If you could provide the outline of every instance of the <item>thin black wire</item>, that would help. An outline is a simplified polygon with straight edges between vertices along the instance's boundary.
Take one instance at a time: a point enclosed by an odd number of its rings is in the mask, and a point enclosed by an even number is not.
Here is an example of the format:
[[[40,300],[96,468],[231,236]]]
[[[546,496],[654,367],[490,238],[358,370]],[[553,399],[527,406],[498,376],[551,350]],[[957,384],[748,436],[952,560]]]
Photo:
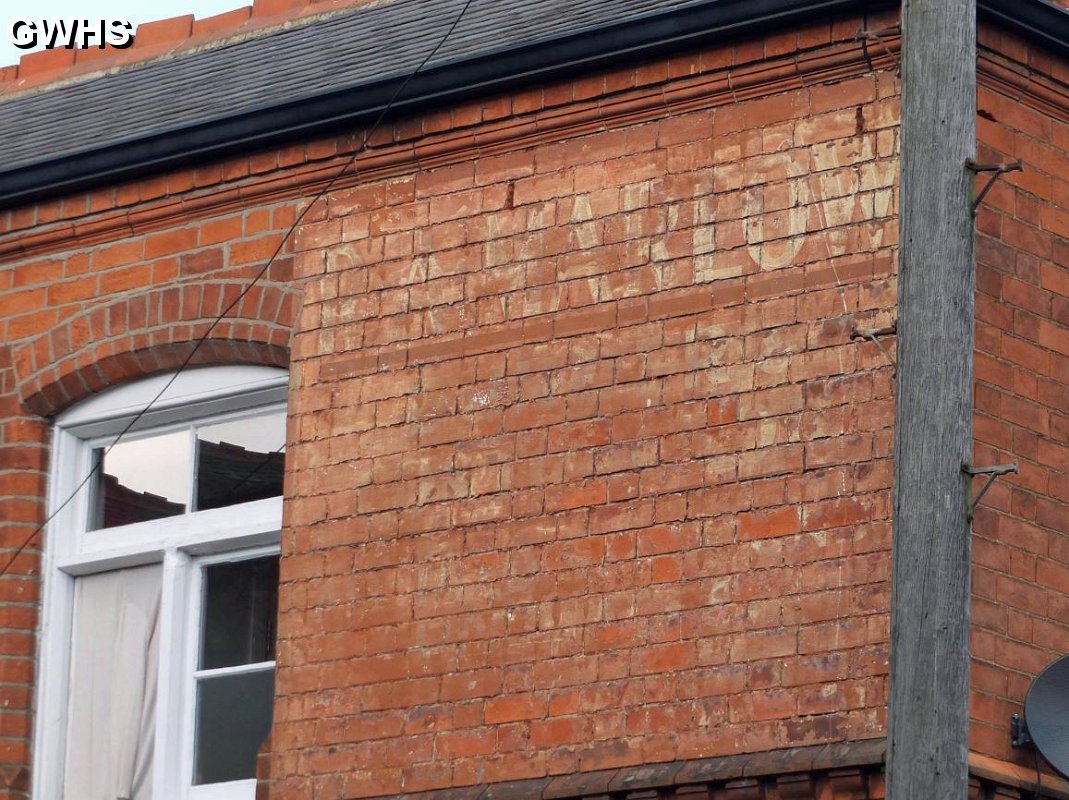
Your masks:
[[[353,165],[405,89],[448,40],[474,1],[467,0],[448,29],[434,47],[397,88],[364,136],[360,144],[346,162],[297,215],[272,254],[251,282],[226,306],[197,340],[193,347],[174,373],[159,391],[124,427],[103,452],[89,472],[62,503],[22,542],[0,571],[0,577],[4,576],[18,557],[58,514],[69,505],[100,469],[104,459],[111,451],[155,405],[183,371],[189,366],[193,358],[215,328],[261,280],[278,257],[306,215],[349,170]]]

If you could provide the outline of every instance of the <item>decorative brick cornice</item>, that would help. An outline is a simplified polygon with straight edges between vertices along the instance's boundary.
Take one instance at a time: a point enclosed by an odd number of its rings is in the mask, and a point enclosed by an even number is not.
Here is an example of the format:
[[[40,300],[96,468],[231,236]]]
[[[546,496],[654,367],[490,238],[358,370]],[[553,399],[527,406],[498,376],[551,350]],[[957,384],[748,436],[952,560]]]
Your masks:
[[[975,753],[969,753],[969,772],[973,779],[969,796],[970,800],[1006,800],[1032,797],[1038,792],[1048,800],[1069,800],[1069,781],[1038,771],[1033,767],[1026,767]]]
[[[981,47],[978,55],[977,74],[979,84],[1004,94],[1014,100],[1061,121],[1069,121],[1069,86],[1053,76],[989,48]]]

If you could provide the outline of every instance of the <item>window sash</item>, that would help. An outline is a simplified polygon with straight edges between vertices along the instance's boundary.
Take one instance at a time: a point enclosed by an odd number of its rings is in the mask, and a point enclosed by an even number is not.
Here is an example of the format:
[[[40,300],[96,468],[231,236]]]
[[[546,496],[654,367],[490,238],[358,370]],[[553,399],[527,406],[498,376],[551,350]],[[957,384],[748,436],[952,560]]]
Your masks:
[[[92,465],[92,447],[121,431],[126,421],[150,401],[169,378],[164,374],[92,399],[59,416],[53,428],[49,512],[54,514],[48,525],[42,557],[42,585],[32,795],[39,800],[60,800],[63,796],[74,597],[76,577],[155,562],[162,565],[157,713],[153,799],[172,799],[178,786],[183,800],[232,800],[251,796],[256,781],[192,787],[192,716],[195,700],[195,663],[190,660],[200,645],[197,637],[190,635],[190,625],[199,625],[197,582],[202,566],[215,560],[230,561],[278,553],[282,511],[281,497],[100,530],[87,531],[89,494],[83,487],[72,502],[68,499]],[[187,428],[196,418],[206,424],[285,409],[288,378],[283,371],[270,368],[200,368],[184,373],[138,427]],[[271,668],[264,661],[252,667]]]
[[[227,800],[250,797],[237,792],[250,781],[238,781],[222,784],[191,785],[194,773],[196,718],[196,694],[198,681],[203,676],[209,677],[226,673],[239,674],[275,668],[275,661],[208,670],[199,670],[201,641],[199,628],[202,624],[206,568],[216,564],[242,561],[279,554],[280,548],[276,545],[190,559],[185,607],[186,647],[177,662],[182,663],[182,676],[178,679],[182,689],[182,733],[179,741],[171,743],[178,749],[171,751],[180,753],[180,771],[176,777],[181,783],[171,784],[186,787],[187,800],[203,800],[198,790],[208,786],[230,786],[229,794],[219,795]]]
[[[72,551],[57,555],[55,567],[69,574],[84,574],[129,565],[159,561],[168,550],[180,550],[195,555],[205,555],[242,548],[262,546],[277,542],[282,509],[282,497],[276,497],[233,506],[98,531],[79,538]]]

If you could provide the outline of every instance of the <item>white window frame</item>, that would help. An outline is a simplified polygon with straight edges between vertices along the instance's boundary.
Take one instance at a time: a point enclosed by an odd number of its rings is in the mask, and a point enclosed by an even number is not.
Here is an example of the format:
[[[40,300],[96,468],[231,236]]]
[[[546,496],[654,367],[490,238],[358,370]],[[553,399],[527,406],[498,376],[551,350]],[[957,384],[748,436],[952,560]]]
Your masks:
[[[283,499],[279,497],[94,531],[88,531],[91,481],[67,502],[93,466],[93,448],[108,444],[138,412],[147,406],[173,376],[167,373],[122,386],[86,400],[60,415],[54,424],[48,505],[52,517],[44,534],[34,742],[33,797],[37,800],[74,800],[63,797],[74,589],[76,577],[144,564],[162,564],[158,683],[152,788],[153,800],[231,800],[253,797],[255,780],[193,787],[194,674],[199,644],[200,585],[205,565],[278,553]],[[285,409],[289,376],[282,370],[267,367],[229,366],[197,368],[181,373],[141,419],[128,437],[196,421],[211,423],[222,417]]]

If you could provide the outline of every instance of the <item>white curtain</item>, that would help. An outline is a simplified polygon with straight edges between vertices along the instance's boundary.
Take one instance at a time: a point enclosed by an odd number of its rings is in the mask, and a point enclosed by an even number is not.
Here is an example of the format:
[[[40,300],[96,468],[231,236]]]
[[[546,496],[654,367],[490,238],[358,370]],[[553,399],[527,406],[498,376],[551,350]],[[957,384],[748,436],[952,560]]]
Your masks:
[[[66,768],[64,800],[151,800],[151,780],[157,687],[158,629],[162,569],[158,564],[81,577],[76,580],[71,657]]]

